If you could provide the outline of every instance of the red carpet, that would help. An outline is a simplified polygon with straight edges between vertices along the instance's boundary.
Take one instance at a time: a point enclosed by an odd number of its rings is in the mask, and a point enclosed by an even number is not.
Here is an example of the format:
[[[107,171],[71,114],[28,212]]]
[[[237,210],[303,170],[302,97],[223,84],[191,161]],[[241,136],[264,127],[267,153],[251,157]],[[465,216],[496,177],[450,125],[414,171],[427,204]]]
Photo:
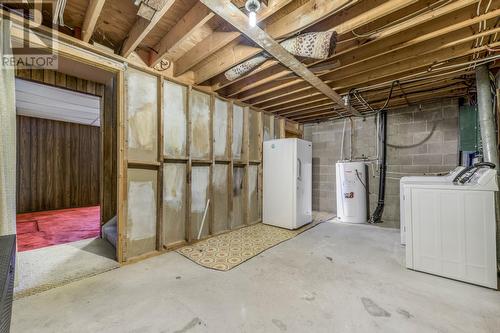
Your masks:
[[[99,237],[100,232],[100,206],[89,207],[38,212],[17,214],[17,242],[19,251],[31,250],[48,246],[67,243],[89,238]]]

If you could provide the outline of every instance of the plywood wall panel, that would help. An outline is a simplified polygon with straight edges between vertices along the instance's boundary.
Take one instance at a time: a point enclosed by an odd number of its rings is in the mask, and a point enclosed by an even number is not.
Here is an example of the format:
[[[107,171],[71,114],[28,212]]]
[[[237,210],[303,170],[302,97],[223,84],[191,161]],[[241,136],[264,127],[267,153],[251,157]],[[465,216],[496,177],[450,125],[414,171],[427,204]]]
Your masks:
[[[209,198],[210,168],[207,166],[192,166],[191,199],[191,228],[190,233],[193,240],[199,239],[198,238],[199,233],[201,239],[209,234],[210,215],[208,209],[204,223],[203,218],[207,206],[207,202]],[[201,228],[202,232],[200,233],[199,232]]]
[[[158,81],[156,77],[133,69],[128,69],[125,74],[125,94],[127,121],[128,155],[128,160],[139,161],[157,161],[158,137],[157,129],[158,107]]]
[[[152,170],[130,169],[129,167],[128,172],[127,217],[126,244],[126,257],[130,258],[145,254],[154,251],[156,247],[157,217],[157,171]]]
[[[208,160],[210,157],[211,142],[210,131],[210,110],[211,96],[207,94],[194,90],[192,90],[190,96],[190,109],[191,131],[191,143],[190,150],[192,159],[199,160]]]
[[[246,223],[245,196],[244,191],[244,187],[245,167],[233,167],[233,178],[232,199],[231,222],[231,229],[233,229],[242,226]]]
[[[100,199],[100,151],[99,147],[100,135],[100,129],[97,127],[23,116],[17,116],[17,200],[17,213],[99,205]]]
[[[230,192],[228,187],[229,175],[229,170],[230,166],[227,164],[215,164],[213,167],[213,206],[214,211],[213,215],[214,217],[212,234],[216,234],[229,229],[230,226],[229,221],[229,198]]]
[[[163,237],[164,245],[168,246],[179,242],[186,241],[186,188],[186,171],[187,169],[186,164],[178,163],[164,163],[163,182]]]
[[[243,138],[244,130],[243,132],[244,124],[244,108],[234,103],[232,113],[233,119],[232,124],[233,122],[232,128],[233,126],[232,133],[232,156],[234,160],[241,160],[243,156]]]
[[[229,159],[229,138],[228,134],[229,112],[229,103],[218,98],[215,99],[214,114],[213,128],[214,140],[214,155],[216,159]]]
[[[185,158],[187,154],[186,152],[187,132],[187,87],[167,81],[164,81],[164,101],[163,105],[164,111],[163,129],[164,145],[164,155],[171,158]]]

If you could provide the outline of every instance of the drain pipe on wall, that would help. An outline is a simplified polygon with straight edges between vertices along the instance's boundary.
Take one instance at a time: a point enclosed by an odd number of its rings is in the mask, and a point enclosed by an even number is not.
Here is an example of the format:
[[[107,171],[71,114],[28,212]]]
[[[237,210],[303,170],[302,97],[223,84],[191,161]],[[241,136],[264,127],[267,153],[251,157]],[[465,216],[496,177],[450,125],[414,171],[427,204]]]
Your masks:
[[[387,138],[387,110],[383,110],[379,112],[378,118],[380,116],[379,127],[380,125],[378,142],[379,148],[379,180],[378,203],[376,209],[372,215],[369,219],[368,223],[381,223],[385,202],[385,191],[386,169],[386,155],[387,146],[386,142]]]
[[[477,91],[478,113],[481,137],[483,144],[483,149],[484,161],[493,163],[496,165],[497,175],[499,170],[498,147],[495,120],[495,114],[493,108],[494,103],[492,98],[490,76],[488,68],[486,65],[481,65],[476,68],[476,81]],[[499,232],[500,224],[500,194],[498,191],[495,196],[495,204],[497,231],[497,258],[500,258],[500,236]],[[496,267],[500,267],[498,263]],[[499,81],[497,76],[497,82]]]

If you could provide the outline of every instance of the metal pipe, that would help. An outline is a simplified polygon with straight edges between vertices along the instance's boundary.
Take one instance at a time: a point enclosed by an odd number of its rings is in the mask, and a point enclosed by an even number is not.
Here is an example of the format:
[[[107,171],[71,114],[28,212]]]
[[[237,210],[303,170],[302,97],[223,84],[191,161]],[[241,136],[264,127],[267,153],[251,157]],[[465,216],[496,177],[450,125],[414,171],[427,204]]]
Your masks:
[[[387,111],[383,109],[380,113],[380,130],[379,135],[380,135],[378,144],[380,145],[379,168],[379,181],[378,202],[377,206],[373,214],[369,219],[368,223],[381,223],[385,204],[385,193],[386,171],[387,143],[386,145],[387,135]]]
[[[344,160],[344,145],[345,133],[347,118],[344,118],[343,130],[342,131],[341,147],[340,160]]]
[[[493,108],[493,101],[491,91],[491,87],[489,71],[486,65],[481,65],[476,68],[476,79],[478,108],[478,113],[483,149],[484,161],[494,163],[498,173],[499,167],[498,153],[497,149],[498,145],[497,141],[495,121],[495,116]],[[498,233],[498,229],[500,226],[500,193],[496,191],[495,198],[496,224],[497,228],[497,259],[500,255],[500,234]],[[497,265],[497,269],[500,269],[500,265]]]
[[[498,147],[495,122],[495,116],[493,110],[493,97],[492,99],[489,71],[487,65],[481,65],[476,68],[476,79],[478,108],[478,115],[483,149],[484,161],[494,163],[498,171],[499,167],[499,163],[497,147]]]

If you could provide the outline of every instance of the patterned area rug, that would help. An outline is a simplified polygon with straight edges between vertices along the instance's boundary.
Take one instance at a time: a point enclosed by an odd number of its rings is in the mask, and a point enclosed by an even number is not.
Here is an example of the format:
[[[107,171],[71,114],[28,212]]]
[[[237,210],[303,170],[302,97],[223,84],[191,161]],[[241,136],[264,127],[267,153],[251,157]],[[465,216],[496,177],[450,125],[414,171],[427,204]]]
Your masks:
[[[285,229],[260,223],[222,234],[181,248],[176,251],[187,258],[200,265],[209,268],[222,271],[227,271],[233,268],[264,251],[280,243],[295,237],[301,233],[321,223],[332,219],[335,215],[331,213],[319,212],[313,212],[313,222],[298,229],[294,230]]]

